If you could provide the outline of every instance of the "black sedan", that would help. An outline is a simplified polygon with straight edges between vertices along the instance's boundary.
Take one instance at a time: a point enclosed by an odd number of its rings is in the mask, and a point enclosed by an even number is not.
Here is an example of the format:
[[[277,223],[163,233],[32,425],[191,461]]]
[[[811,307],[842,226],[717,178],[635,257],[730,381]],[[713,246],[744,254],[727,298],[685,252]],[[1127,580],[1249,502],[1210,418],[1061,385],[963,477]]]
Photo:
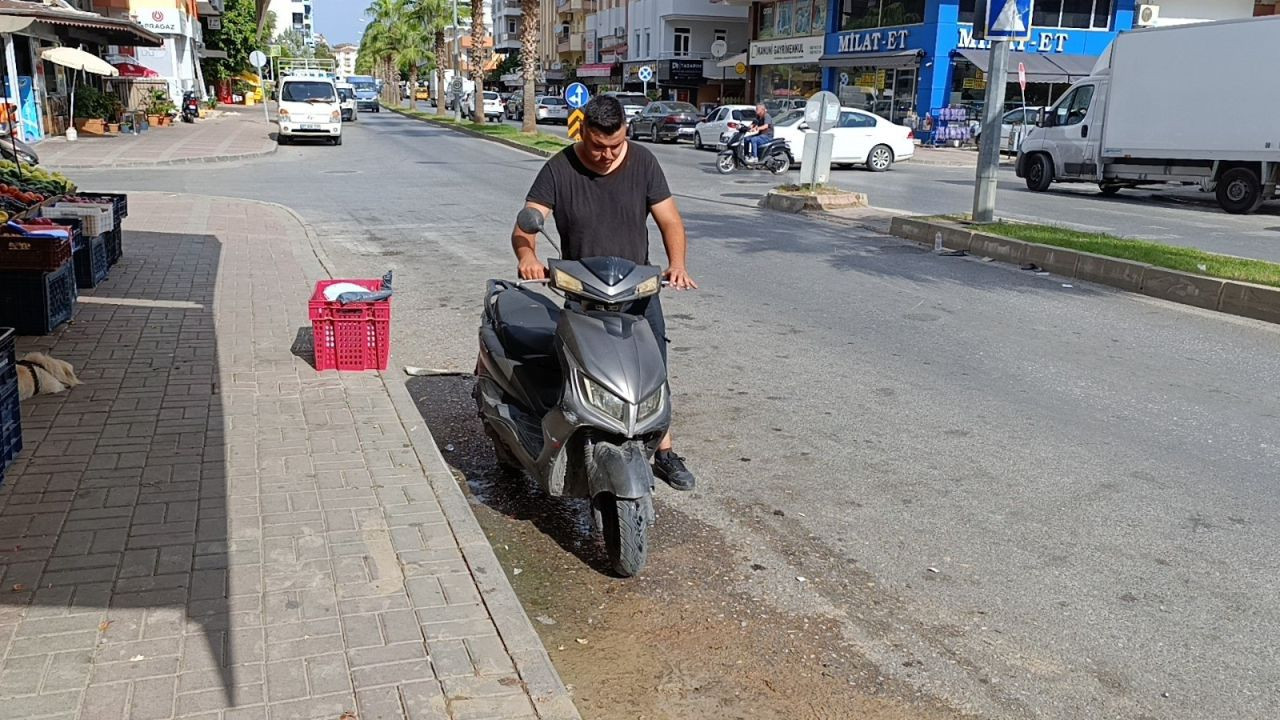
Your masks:
[[[629,124],[629,137],[636,139],[646,139],[652,142],[673,142],[683,138],[692,140],[697,123],[701,118],[696,108],[689,103],[669,101],[650,102]]]

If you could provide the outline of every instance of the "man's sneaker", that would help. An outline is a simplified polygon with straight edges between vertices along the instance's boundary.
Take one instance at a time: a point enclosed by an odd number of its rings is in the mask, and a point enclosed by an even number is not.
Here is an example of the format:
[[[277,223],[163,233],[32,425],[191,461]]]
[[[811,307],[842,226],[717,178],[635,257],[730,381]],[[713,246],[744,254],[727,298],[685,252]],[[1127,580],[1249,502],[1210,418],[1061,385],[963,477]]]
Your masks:
[[[682,458],[673,451],[658,451],[654,458],[653,468],[655,475],[663,480],[674,489],[684,491],[692,490],[696,483],[695,476],[686,466]]]

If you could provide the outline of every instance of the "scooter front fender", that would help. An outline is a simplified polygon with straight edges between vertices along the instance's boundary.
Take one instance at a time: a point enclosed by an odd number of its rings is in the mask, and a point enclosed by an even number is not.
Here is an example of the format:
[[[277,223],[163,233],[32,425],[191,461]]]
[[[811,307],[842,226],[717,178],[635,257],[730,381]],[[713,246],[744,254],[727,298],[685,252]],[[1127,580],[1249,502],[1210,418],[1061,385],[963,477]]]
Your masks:
[[[592,445],[592,450],[588,455],[587,477],[590,494],[593,499],[601,493],[609,493],[620,499],[637,499],[653,493],[654,479],[646,446],[640,440],[631,440],[619,445],[607,442],[597,442]]]

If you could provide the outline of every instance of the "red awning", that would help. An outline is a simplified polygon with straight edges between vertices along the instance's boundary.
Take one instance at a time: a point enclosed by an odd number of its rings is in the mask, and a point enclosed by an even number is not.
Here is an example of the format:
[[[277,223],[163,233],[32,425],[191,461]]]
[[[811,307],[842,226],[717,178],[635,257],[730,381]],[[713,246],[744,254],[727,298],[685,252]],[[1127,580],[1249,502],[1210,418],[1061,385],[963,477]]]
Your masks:
[[[603,63],[601,64],[585,64],[578,67],[576,73],[578,77],[609,77],[614,74],[615,64],[609,63]]]

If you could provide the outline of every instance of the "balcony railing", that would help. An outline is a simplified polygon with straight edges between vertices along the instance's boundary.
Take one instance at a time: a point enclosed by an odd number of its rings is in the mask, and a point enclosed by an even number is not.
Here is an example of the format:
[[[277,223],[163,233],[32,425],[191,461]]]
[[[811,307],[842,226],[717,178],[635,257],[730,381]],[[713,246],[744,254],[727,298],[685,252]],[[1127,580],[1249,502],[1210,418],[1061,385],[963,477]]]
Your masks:
[[[595,0],[557,0],[557,11],[562,14],[577,13],[590,13],[596,11],[596,4]]]

